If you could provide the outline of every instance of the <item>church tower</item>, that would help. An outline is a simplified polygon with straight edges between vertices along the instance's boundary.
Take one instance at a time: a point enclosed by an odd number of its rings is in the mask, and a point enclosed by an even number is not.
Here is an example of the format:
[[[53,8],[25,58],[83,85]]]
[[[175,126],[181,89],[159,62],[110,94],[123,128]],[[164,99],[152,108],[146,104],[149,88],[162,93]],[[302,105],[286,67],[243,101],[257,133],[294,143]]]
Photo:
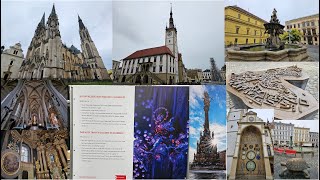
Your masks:
[[[93,79],[97,79],[101,80],[110,79],[101,57],[100,56],[96,47],[90,35],[88,30],[85,26],[80,17],[81,16],[78,16],[79,28],[79,32],[81,41],[81,45],[82,53],[84,57],[84,60],[91,69]]]
[[[61,37],[59,29],[59,23],[57,13],[56,15],[55,5],[53,5],[52,10],[48,18],[47,24],[46,35],[46,39],[47,43],[44,50],[44,54],[46,59],[46,65],[44,69],[44,77],[47,78],[52,78],[56,79],[63,78],[63,68],[64,62],[61,60],[63,59],[61,51],[62,43]]]
[[[172,7],[171,6],[169,22],[169,27],[166,27],[165,44],[171,51],[174,55],[177,60],[178,58],[178,53],[177,36],[177,30],[174,24],[172,9]]]
[[[40,22],[39,22],[34,35],[28,49],[26,56],[26,60],[22,64],[20,69],[19,78],[24,79],[56,79],[63,78],[63,65],[61,51],[62,43],[60,34],[59,27],[58,17],[55,10],[55,6],[53,4],[52,10],[48,18],[47,24],[45,24],[45,14],[43,14]]]

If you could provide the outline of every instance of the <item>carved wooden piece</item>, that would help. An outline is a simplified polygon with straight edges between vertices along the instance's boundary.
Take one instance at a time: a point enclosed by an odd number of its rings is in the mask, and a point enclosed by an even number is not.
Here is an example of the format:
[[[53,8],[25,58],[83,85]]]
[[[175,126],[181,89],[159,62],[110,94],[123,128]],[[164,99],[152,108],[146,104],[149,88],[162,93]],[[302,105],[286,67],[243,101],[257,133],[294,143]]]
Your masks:
[[[304,81],[308,80],[308,76],[302,72],[302,69],[295,66],[289,66],[291,67],[270,69],[263,71],[255,71],[257,72],[248,71],[243,73],[237,74],[232,73],[227,79],[227,91],[240,98],[249,108],[262,109],[275,109],[275,118],[280,119],[288,119],[292,120],[296,119],[300,119],[318,110],[319,106],[317,101],[311,94],[304,90],[289,83],[288,81]]]

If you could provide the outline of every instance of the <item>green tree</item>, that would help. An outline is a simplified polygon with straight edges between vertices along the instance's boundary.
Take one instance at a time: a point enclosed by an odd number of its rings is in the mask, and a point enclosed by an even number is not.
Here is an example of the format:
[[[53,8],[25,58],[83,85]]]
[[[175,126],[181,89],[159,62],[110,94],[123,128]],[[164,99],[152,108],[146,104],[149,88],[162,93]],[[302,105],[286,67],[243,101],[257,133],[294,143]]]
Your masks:
[[[300,42],[302,37],[302,33],[296,29],[292,29],[290,32],[289,34],[289,32],[285,32],[279,36],[282,41],[286,41],[290,43],[289,41],[289,37],[290,35],[290,39],[291,43]]]

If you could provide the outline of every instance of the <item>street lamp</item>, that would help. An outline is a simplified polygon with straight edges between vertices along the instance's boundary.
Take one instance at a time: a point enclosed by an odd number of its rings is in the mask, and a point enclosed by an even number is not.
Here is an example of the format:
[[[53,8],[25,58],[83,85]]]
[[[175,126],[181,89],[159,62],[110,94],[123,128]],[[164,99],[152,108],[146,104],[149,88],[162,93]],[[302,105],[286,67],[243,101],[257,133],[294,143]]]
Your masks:
[[[291,30],[289,28],[288,32],[289,40],[289,44],[291,44],[291,40],[290,36]]]

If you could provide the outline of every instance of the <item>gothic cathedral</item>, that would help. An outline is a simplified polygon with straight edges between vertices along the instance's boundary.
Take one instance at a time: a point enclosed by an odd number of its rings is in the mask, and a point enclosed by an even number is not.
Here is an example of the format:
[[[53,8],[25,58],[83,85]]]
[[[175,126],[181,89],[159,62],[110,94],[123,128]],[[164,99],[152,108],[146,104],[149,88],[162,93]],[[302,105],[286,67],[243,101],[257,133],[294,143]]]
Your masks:
[[[81,46],[82,52],[73,46],[68,47],[62,43],[61,36],[59,29],[59,24],[58,17],[55,10],[54,4],[52,10],[48,18],[47,23],[45,23],[45,14],[43,14],[42,18],[37,27],[33,38],[30,44],[24,61],[23,61],[19,71],[19,78],[28,80],[51,79],[87,80],[93,79],[98,80],[105,80],[110,78],[96,47],[90,35],[88,30],[83,23],[80,17],[78,16],[80,38],[81,40]]]

